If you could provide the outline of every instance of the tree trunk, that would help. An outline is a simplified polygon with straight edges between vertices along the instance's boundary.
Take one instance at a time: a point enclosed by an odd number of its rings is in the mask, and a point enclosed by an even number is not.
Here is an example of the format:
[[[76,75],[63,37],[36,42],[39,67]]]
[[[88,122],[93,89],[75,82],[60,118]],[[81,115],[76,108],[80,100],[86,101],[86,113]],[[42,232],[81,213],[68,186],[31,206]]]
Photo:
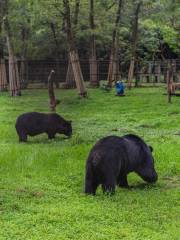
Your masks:
[[[4,91],[7,90],[7,84],[6,67],[4,57],[4,46],[3,42],[1,38],[2,30],[3,19],[5,8],[5,2],[0,1],[0,91]]]
[[[135,66],[136,70],[135,73],[136,77],[135,80],[135,87],[139,87],[141,78],[140,77],[140,70],[141,72],[140,67],[140,65],[137,61],[136,63],[136,68]]]
[[[155,78],[154,83],[156,83],[160,82],[161,72],[161,67],[159,62],[158,62],[156,63],[155,64]]]
[[[67,41],[68,43],[69,53],[70,61],[72,65],[72,68],[76,84],[80,96],[85,97],[87,96],[87,94],[83,77],[81,69],[80,64],[79,58],[77,50],[75,46],[75,43],[74,36],[72,28],[70,8],[69,4],[69,0],[63,0],[65,12],[66,24]]]
[[[74,75],[72,67],[72,65],[69,55],[68,57],[68,68],[66,76],[66,79],[65,88],[72,89],[76,87],[76,84]],[[73,21],[73,31],[74,37],[75,39],[75,35],[77,24],[78,24],[78,20],[80,5],[80,0],[76,0],[75,5],[75,11]]]
[[[60,75],[59,64],[59,58],[60,54],[59,49],[59,44],[58,39],[56,33],[55,26],[53,22],[51,22],[50,25],[51,30],[53,34],[54,41],[56,46],[56,75],[57,77],[55,81],[56,88],[59,88],[59,84],[58,77]]]
[[[77,88],[79,92],[79,95],[82,97],[86,97],[87,95],[87,94],[84,81],[83,78],[82,72],[81,70],[79,58],[78,54],[75,50],[71,50],[69,54],[70,55],[70,59],[72,66],[72,68],[76,84]]]
[[[152,80],[152,64],[150,63],[148,63],[147,77],[147,83],[150,83]]]
[[[134,57],[132,57],[130,63],[130,65],[128,73],[128,88],[131,89],[132,85],[132,81],[134,73],[134,69],[135,61]]]
[[[134,69],[136,57],[136,52],[138,36],[138,32],[139,18],[140,10],[142,3],[142,1],[140,1],[137,5],[135,9],[134,20],[132,24],[132,43],[131,58],[129,70],[128,75],[128,88],[131,89],[132,85],[132,81],[134,74]]]
[[[67,71],[66,78],[65,88],[71,89],[76,88],[76,84],[73,71],[72,66],[70,59],[70,56],[68,62],[68,67]]]
[[[11,33],[8,18],[8,0],[6,0],[4,6],[4,14],[5,16],[3,22],[4,20],[4,27],[6,39],[8,49],[9,59],[9,87],[10,95],[13,96],[19,96],[21,95],[20,86],[20,79],[18,69],[17,60],[15,56],[14,55],[14,51],[12,42],[11,37]]]
[[[90,17],[89,15],[90,21],[91,34],[90,41],[90,56],[89,60],[90,64],[90,86],[93,87],[99,87],[99,83],[97,75],[98,68],[97,67],[96,49],[95,36],[94,31],[95,31],[94,14],[94,0],[90,0]]]
[[[174,85],[173,83],[174,67],[173,63],[168,62],[167,65],[167,71],[166,75],[167,83],[167,91],[168,99],[168,103],[172,103],[171,98],[175,91]]]
[[[19,96],[21,95],[20,84],[20,79],[18,69],[17,60],[15,56],[14,55],[13,48],[11,44],[10,39],[8,32],[6,32],[6,36],[8,49],[9,57],[9,87],[10,95],[13,96]]]
[[[23,25],[21,28],[21,33],[22,49],[21,54],[20,71],[19,73],[20,77],[20,84],[21,88],[26,88],[28,84],[28,75],[27,58],[27,51],[28,45],[29,29],[27,26]],[[28,23],[30,24],[30,19],[28,19]]]
[[[123,2],[123,0],[119,0],[118,9],[117,11],[115,25],[113,33],[112,42],[111,52],[110,59],[109,67],[108,72],[108,77],[107,82],[108,80],[108,86],[111,87],[112,87],[112,82],[117,80],[119,74],[118,69],[119,69],[118,64],[119,64],[118,57],[117,49],[118,47],[118,38],[117,40],[118,33],[117,35],[118,28],[120,21],[121,17],[121,13]]]
[[[7,90],[7,81],[6,70],[5,61],[2,59],[0,59],[0,91],[4,91]]]

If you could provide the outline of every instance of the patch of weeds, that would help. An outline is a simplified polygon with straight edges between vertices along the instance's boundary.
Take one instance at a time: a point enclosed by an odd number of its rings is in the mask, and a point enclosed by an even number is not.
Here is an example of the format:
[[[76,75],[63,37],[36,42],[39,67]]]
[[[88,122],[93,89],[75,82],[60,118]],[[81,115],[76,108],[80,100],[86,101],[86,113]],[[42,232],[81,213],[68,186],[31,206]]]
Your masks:
[[[44,196],[44,192],[39,190],[31,190],[25,187],[19,187],[17,188],[16,189],[16,193],[19,198],[30,197],[40,198]]]
[[[180,113],[179,111],[172,111],[174,112],[169,112],[168,114],[169,116],[174,115],[179,115]]]
[[[178,132],[176,132],[175,135],[180,136],[180,131]]]
[[[157,128],[161,126],[161,122],[158,122],[154,124],[142,124],[138,126],[141,128],[149,128],[152,129],[150,128],[154,129]]]
[[[83,137],[77,134],[73,136],[71,142],[71,144],[72,146],[81,144],[85,142]]]
[[[165,181],[165,188],[169,188],[167,189],[172,188],[180,188],[180,176],[165,176],[161,178]]]
[[[40,198],[44,196],[44,192],[40,191],[34,191],[30,192],[30,195],[31,197]]]

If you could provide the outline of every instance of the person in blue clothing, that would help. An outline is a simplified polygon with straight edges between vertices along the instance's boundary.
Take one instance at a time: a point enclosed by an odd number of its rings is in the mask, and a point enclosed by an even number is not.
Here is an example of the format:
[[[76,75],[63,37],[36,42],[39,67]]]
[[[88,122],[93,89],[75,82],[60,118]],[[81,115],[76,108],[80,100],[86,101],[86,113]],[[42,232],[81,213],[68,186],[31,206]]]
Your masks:
[[[124,92],[125,88],[125,87],[122,81],[118,81],[115,83],[116,93],[117,93],[116,96],[125,96]]]

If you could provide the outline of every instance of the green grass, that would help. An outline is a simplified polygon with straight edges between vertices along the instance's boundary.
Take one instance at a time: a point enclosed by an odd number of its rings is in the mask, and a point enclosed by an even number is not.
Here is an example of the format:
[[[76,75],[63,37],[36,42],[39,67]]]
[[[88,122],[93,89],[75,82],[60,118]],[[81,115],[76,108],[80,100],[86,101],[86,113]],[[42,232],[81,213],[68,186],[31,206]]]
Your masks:
[[[117,240],[121,239],[134,240],[166,240],[180,240],[179,222],[180,211],[179,207],[180,167],[180,100],[177,96],[173,98],[173,104],[167,104],[167,96],[163,96],[164,88],[145,88],[127,91],[127,96],[122,98],[116,97],[114,92],[105,93],[101,90],[89,90],[89,99],[79,99],[75,90],[59,90],[55,93],[61,102],[56,111],[66,118],[73,121],[73,137],[69,139],[60,135],[54,140],[50,141],[45,134],[29,139],[28,144],[19,144],[14,126],[16,118],[19,114],[29,111],[48,112],[48,99],[46,90],[25,90],[22,97],[10,98],[6,93],[0,94],[0,229],[0,240],[9,239],[14,240],[21,239],[65,240],[63,239],[84,240]],[[135,133],[144,138],[147,143],[152,145],[154,149],[155,164],[159,177],[158,183],[153,186],[144,184],[143,180],[133,173],[128,176],[129,183],[134,187],[130,190],[117,188],[114,196],[103,195],[100,187],[95,197],[83,195],[83,190],[86,158],[93,144],[101,137],[114,134],[120,136],[128,133]]]

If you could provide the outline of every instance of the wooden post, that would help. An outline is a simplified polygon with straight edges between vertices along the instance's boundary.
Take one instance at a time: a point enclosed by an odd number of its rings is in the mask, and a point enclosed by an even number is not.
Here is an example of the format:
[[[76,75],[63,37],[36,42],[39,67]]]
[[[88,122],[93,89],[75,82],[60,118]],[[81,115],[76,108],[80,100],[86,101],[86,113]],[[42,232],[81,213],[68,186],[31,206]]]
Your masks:
[[[168,61],[167,68],[167,72],[166,76],[167,82],[167,91],[168,99],[168,103],[172,103],[171,98],[174,91],[173,86],[173,64],[169,62]]]
[[[48,89],[49,97],[50,111],[52,112],[56,112],[56,105],[59,104],[59,99],[58,101],[55,97],[54,90],[54,83],[52,78],[55,73],[54,69],[53,71],[52,69],[48,77]]]

